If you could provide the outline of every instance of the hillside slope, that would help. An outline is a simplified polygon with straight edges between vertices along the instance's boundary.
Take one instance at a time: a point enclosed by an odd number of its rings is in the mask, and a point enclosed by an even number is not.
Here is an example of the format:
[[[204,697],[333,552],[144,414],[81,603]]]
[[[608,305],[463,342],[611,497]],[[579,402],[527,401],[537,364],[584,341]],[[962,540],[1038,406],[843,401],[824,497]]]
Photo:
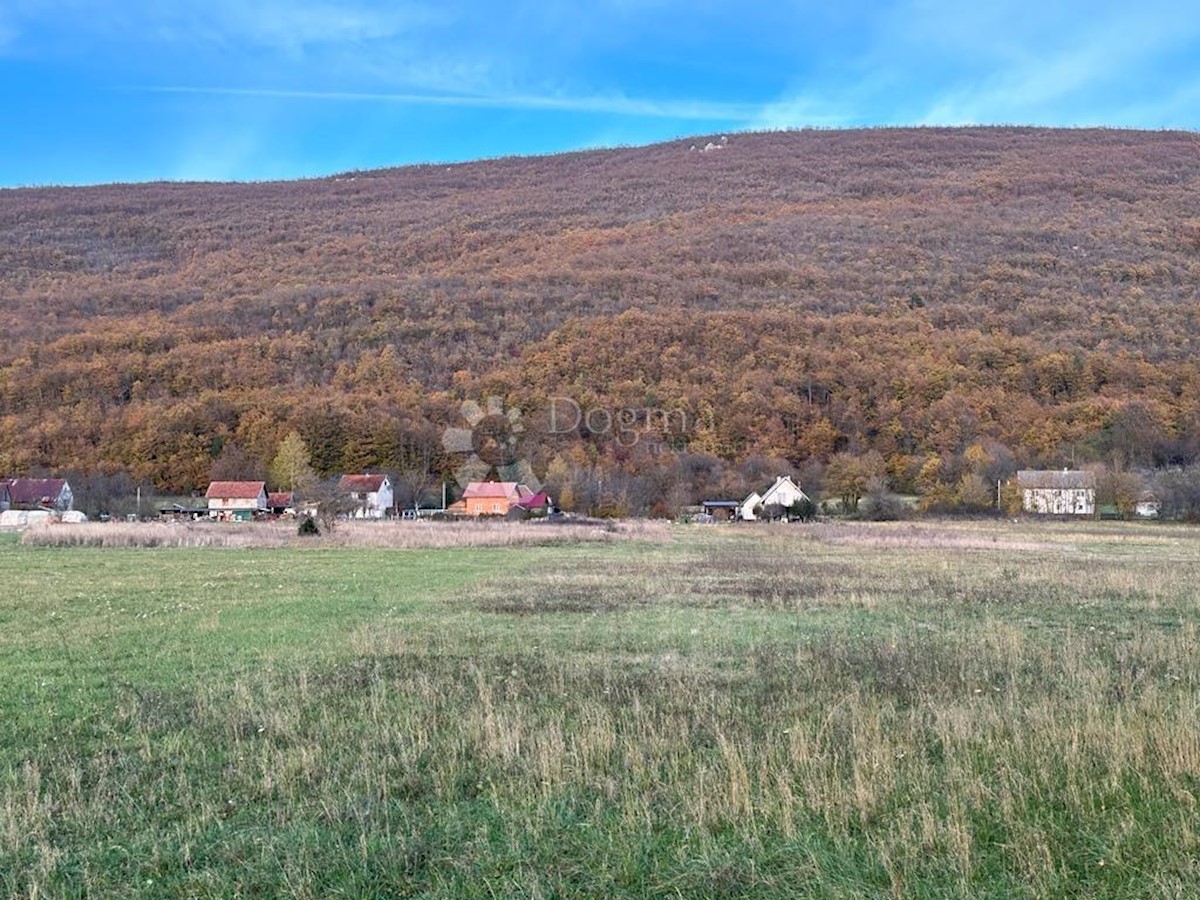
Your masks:
[[[1119,450],[1136,463],[1188,461],[1200,452],[1197,285],[1200,274],[1200,137],[1192,133],[1021,129],[904,129],[736,135],[639,148],[357,173],[316,181],[244,185],[158,184],[0,191],[0,469],[121,469],[175,491],[203,484],[215,459],[235,447],[244,465],[268,461],[287,430],[301,431],[320,469],[400,467],[437,449],[442,428],[458,423],[460,401],[496,393],[538,425],[554,395],[605,408],[653,406],[687,411],[687,426],[653,460],[603,434],[560,434],[526,449],[540,471],[556,454],[572,464],[647,472],[683,451],[708,452],[731,462],[757,454],[822,463],[838,451],[880,451],[895,483],[911,485],[932,456],[956,476],[970,447],[987,445],[991,457],[1042,465]]]

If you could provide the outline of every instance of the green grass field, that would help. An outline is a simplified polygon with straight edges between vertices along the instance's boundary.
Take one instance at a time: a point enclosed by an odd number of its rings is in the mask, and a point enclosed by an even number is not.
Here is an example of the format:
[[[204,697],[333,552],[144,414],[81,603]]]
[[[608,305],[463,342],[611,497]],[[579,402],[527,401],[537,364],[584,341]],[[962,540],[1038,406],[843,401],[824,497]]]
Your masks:
[[[672,539],[567,545],[410,550],[372,548],[182,549],[35,547],[0,538],[0,894],[19,897],[452,897],[653,896],[1194,897],[1200,888],[1200,531],[1160,525],[904,524],[676,529]]]

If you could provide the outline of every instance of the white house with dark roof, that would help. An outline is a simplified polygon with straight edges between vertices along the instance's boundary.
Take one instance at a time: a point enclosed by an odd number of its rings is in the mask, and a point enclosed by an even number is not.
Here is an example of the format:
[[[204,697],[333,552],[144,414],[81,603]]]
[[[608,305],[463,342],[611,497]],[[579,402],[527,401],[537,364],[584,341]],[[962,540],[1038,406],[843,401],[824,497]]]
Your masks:
[[[808,500],[807,496],[790,476],[777,476],[774,483],[762,494],[753,492],[741,502],[739,509],[740,519],[752,522],[758,518],[758,510],[774,504],[786,509],[792,507],[802,500]]]
[[[355,518],[383,518],[395,505],[394,490],[390,477],[385,474],[356,474],[342,476],[338,484],[338,492],[349,496],[358,505],[352,514]]]
[[[1043,515],[1074,515],[1091,516],[1095,514],[1095,497],[1096,479],[1094,473],[1083,470],[1022,470],[1017,473],[1017,484],[1021,494],[1023,511]]]

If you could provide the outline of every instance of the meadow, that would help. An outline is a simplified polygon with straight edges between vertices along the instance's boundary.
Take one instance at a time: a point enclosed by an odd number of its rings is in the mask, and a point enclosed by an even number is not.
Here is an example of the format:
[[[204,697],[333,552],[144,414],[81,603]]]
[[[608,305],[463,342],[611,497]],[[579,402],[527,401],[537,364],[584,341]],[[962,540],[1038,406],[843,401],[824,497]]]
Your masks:
[[[1165,525],[923,522],[644,529],[606,540],[382,546],[345,539],[273,546],[85,546],[0,537],[0,895],[18,897],[500,897],[603,896],[1192,897],[1200,888],[1200,530]]]

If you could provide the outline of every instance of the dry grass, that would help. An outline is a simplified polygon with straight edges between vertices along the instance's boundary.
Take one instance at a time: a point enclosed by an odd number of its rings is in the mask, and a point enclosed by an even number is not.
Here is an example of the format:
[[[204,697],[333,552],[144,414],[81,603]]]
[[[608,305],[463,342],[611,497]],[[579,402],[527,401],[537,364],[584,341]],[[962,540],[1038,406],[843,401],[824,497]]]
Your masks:
[[[21,534],[22,545],[40,546],[129,548],[133,547],[242,548],[350,548],[417,549],[538,546],[580,542],[611,542],[631,539],[654,541],[670,540],[671,529],[667,523],[645,520],[574,523],[483,521],[458,522],[396,521],[370,522],[341,522],[331,532],[317,537],[299,537],[295,522],[247,523],[120,523],[48,524],[32,526]]]

